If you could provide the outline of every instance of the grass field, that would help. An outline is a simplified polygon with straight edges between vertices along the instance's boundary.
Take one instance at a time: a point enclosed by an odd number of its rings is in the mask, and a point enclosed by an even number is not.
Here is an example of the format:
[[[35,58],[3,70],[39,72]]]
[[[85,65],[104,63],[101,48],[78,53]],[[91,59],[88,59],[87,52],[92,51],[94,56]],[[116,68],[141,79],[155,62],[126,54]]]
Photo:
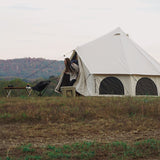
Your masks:
[[[107,159],[129,159],[127,160],[136,159],[160,159],[160,97],[87,97],[73,98],[51,97],[22,97],[18,98],[0,98],[0,159],[15,160],[20,159],[24,160],[41,159],[47,160],[54,159]]]

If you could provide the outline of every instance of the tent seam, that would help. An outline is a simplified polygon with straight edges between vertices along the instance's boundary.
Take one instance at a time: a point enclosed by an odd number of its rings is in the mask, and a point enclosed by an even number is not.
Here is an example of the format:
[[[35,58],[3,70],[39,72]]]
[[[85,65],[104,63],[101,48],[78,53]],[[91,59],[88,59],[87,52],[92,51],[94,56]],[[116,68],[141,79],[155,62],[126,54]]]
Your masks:
[[[129,73],[130,75],[131,73],[128,61],[127,62],[126,54],[122,41],[121,36],[120,39],[121,47],[125,56],[123,57],[125,57],[125,61],[128,67]]]

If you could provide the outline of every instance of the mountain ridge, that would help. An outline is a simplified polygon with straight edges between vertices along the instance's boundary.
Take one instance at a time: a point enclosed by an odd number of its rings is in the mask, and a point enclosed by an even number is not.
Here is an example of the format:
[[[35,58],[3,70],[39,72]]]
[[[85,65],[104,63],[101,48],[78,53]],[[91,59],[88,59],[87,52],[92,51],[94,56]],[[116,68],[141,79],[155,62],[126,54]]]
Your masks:
[[[19,58],[4,60],[0,59],[0,78],[16,78],[31,79],[44,78],[48,78],[51,76],[59,76],[63,70],[64,69],[64,65],[63,61],[53,60],[46,59],[42,58],[33,58],[27,57],[29,58]]]

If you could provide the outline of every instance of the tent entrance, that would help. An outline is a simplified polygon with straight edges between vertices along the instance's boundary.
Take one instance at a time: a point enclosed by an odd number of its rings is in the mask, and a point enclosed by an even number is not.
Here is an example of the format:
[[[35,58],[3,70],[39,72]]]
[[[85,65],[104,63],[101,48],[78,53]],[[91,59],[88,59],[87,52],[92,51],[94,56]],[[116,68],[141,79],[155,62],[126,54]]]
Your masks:
[[[56,92],[60,93],[61,91],[61,87],[64,86],[68,86],[68,84],[70,80],[70,75],[68,75],[64,74],[65,70],[65,67],[64,70],[61,75],[58,83],[55,89]],[[78,66],[77,56],[78,56],[76,51],[74,50],[72,54],[70,60],[71,60],[71,64],[72,62],[77,64]]]

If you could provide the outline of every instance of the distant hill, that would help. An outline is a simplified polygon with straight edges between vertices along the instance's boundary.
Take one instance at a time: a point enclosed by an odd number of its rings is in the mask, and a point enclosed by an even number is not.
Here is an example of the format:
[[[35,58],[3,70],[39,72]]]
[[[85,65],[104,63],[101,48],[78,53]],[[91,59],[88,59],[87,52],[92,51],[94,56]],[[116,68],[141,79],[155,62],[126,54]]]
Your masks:
[[[59,76],[63,70],[64,66],[64,65],[63,61],[50,60],[39,58],[23,58],[21,59],[16,59],[4,60],[0,60],[0,76],[1,80],[3,78],[9,79],[17,77],[17,78],[30,79],[44,78],[48,78],[51,76]]]

